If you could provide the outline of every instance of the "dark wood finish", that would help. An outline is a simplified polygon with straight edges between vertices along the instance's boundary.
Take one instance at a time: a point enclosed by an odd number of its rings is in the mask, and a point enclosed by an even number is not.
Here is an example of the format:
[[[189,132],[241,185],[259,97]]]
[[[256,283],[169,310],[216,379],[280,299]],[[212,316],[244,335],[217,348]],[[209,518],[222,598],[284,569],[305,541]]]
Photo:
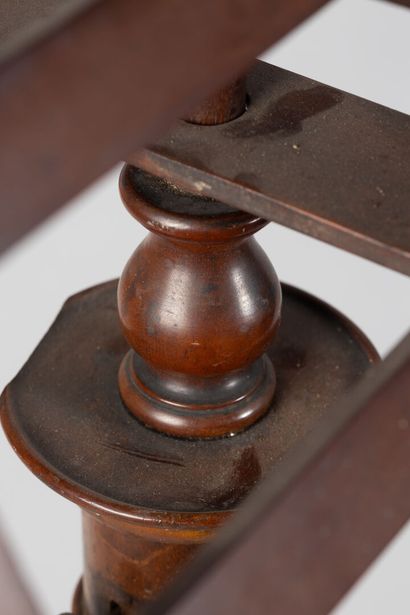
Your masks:
[[[385,0],[408,8],[410,8],[410,0]]]
[[[217,542],[206,562],[223,552],[226,557],[194,596],[186,594],[182,612],[267,612],[271,606],[269,591],[274,590],[275,609],[283,613],[322,613],[399,525],[410,510],[407,497],[393,513],[385,508],[386,494],[396,501],[405,486],[402,467],[396,487],[391,456],[404,465],[409,453],[407,404],[388,388],[395,384],[409,396],[409,369],[393,372],[393,380],[347,426],[338,414],[313,453],[307,440],[303,486],[291,459],[290,492],[283,487],[290,474],[282,460],[287,451],[308,432],[339,392],[351,386],[376,357],[374,350],[352,325],[317,301],[286,288],[287,324],[276,349],[269,344],[277,324],[280,294],[276,279],[249,235],[264,222],[257,217],[232,210],[206,198],[219,190],[203,179],[177,178],[166,172],[176,188],[146,176],[128,168],[122,187],[129,208],[154,233],[131,261],[120,286],[121,314],[127,337],[138,353],[127,352],[120,374],[121,394],[134,413],[152,426],[176,435],[210,437],[239,431],[256,418],[261,420],[239,436],[207,442],[174,439],[152,432],[128,414],[115,388],[115,375],[126,348],[113,314],[113,283],[74,297],[40,348],[2,397],[2,419],[9,437],[27,464],[46,482],[84,507],[85,573],[74,599],[74,615],[133,615],[158,595],[229,516],[252,488],[272,469],[276,477],[273,491],[264,490],[251,511],[251,525],[246,510],[230,531],[243,530],[244,538],[231,551],[229,537]],[[273,131],[292,138],[308,119],[342,104],[341,93],[317,85],[288,93],[257,119],[244,112],[245,92],[243,79],[212,94],[231,74],[238,74],[267,40],[274,20],[276,38],[302,17],[325,2],[260,2],[244,5],[227,26],[231,5],[225,1],[183,6],[173,1],[150,7],[125,0],[103,0],[38,43],[30,56],[24,51],[11,59],[10,46],[0,74],[0,126],[7,155],[0,176],[7,178],[5,201],[11,206],[0,242],[4,246],[105,168],[153,134],[154,117],[162,127],[179,111],[192,122],[207,124],[231,121],[224,134],[235,140],[248,121],[246,139]],[[327,218],[328,210],[320,211],[319,229],[349,237],[349,248],[402,271],[408,265],[407,220],[392,224],[401,199],[385,208],[386,187],[375,185],[380,198],[373,206],[387,210],[392,235],[363,231],[360,219],[369,210],[360,208],[359,220]],[[364,529],[366,554],[348,551],[349,519],[362,521],[365,504],[385,523],[381,531],[377,519]],[[338,550],[350,557],[341,579],[330,572],[323,582],[317,556],[329,568],[334,554],[327,539],[330,534]],[[398,125],[407,127],[399,114],[392,114],[395,147],[387,141],[390,173],[398,159],[396,189],[406,186],[396,152]],[[246,176],[238,174],[231,180],[240,186],[243,202],[261,192],[248,164]],[[185,292],[170,284],[170,294],[190,306],[184,322],[174,298],[167,303],[166,284],[182,274],[188,272]],[[220,68],[211,65],[247,29],[257,29],[233,60],[224,54]],[[171,20],[157,38],[145,28],[152,17]],[[14,148],[10,148],[12,124],[20,130],[14,144],[24,158],[24,187]],[[227,389],[233,389],[241,399],[226,420]],[[155,75],[137,61],[150,55],[153,40],[160,52],[152,58]],[[168,333],[172,315],[177,316],[176,328],[183,338],[180,347]],[[279,357],[278,393],[272,402],[274,380],[270,364]],[[358,433],[370,436],[374,451],[358,450]],[[103,111],[98,104],[109,88],[121,90],[119,99],[106,98]],[[170,409],[184,406],[184,417],[178,428]],[[227,305],[227,313],[214,316],[208,306]],[[249,604],[250,591],[263,582],[263,592]],[[206,62],[205,75],[195,76],[198,60]],[[386,426],[384,406],[393,399],[393,408]],[[274,492],[275,509],[267,514],[264,507]],[[233,293],[227,282],[236,275],[241,283]],[[224,274],[220,289],[213,281],[214,270]],[[68,108],[79,123],[73,126],[65,122]],[[179,72],[168,72],[168,62],[179,61]],[[309,209],[304,228],[319,217]],[[309,181],[296,183],[296,189],[308,193]],[[182,34],[189,51],[173,44]],[[201,426],[201,406],[212,419]],[[300,204],[291,198],[284,207],[299,210]],[[200,108],[194,107],[205,93],[211,96]],[[206,286],[209,296],[204,300],[197,288]],[[175,604],[171,596],[156,612]],[[275,553],[274,571],[265,556]],[[296,155],[301,155],[301,143],[291,144]],[[214,415],[224,407],[223,425]],[[35,138],[48,121],[42,142]],[[267,198],[279,205],[281,198],[270,193]],[[226,594],[227,580],[238,592]],[[334,513],[324,527],[324,511]],[[244,560],[253,568],[242,575]],[[162,88],[169,88],[169,98],[161,98]],[[365,493],[364,504],[351,499]],[[199,349],[191,340],[200,332]],[[28,114],[22,102],[29,100],[32,106]],[[223,371],[211,358],[223,359]],[[375,469],[383,490],[377,492]],[[187,187],[203,196],[186,195]],[[160,278],[170,261],[169,275]],[[370,184],[362,182],[365,198]],[[148,305],[137,304],[143,294]],[[44,106],[44,91],[51,106]]]
[[[410,274],[410,117],[279,68],[258,61],[251,71],[247,83],[249,102],[246,112],[237,119],[226,125],[204,128],[181,121],[163,138],[143,152],[131,155],[127,161],[191,190],[200,190],[202,195],[211,196],[225,203],[287,226],[404,273]]]
[[[0,7],[0,61],[3,61],[20,53],[28,47],[49,36],[59,28],[70,28],[70,20],[74,17],[83,13],[93,4],[103,0],[26,0],[22,1],[10,0],[2,0]],[[410,7],[410,0],[382,0],[407,7]]]
[[[285,615],[326,615],[404,524],[410,516],[409,471],[410,433],[410,334],[387,359],[364,378],[357,388],[322,419],[311,434],[285,460],[279,473],[266,480],[244,505],[235,519],[220,533],[163,600],[144,612],[151,615],[165,613],[169,615],[231,615],[265,614],[273,611]]]
[[[65,305],[55,323],[15,380],[8,386],[1,399],[1,420],[12,445],[32,471],[55,490],[80,505],[87,512],[87,527],[91,526],[85,575],[85,612],[106,597],[101,615],[106,615],[112,600],[120,605],[124,615],[134,615],[136,607],[148,596],[140,594],[141,584],[137,582],[130,595],[131,586],[126,579],[142,577],[140,566],[145,554],[156,552],[158,556],[152,572],[166,587],[176,571],[169,561],[182,563],[226,521],[251,489],[273,471],[281,475],[285,453],[306,435],[340,395],[360,379],[377,356],[373,348],[354,326],[327,306],[300,291],[284,286],[282,322],[275,342],[268,352],[277,373],[277,390],[270,411],[248,429],[234,437],[209,440],[193,440],[173,438],[147,428],[130,414],[121,402],[117,385],[118,367],[128,348],[121,332],[116,305],[116,281],[73,296]],[[121,597],[119,590],[108,595],[102,587],[118,584],[118,565],[111,566],[114,546],[123,565],[124,580]],[[96,545],[104,526],[108,526],[106,544]],[[102,554],[99,562],[94,562],[92,553],[98,548]],[[153,576],[149,583],[156,592],[159,588]]]
[[[0,576],[1,598],[1,612],[5,615],[40,615],[30,594],[25,586],[15,565],[11,558],[2,536],[0,535]]]
[[[33,46],[5,61],[0,68],[0,179],[2,207],[0,211],[0,251],[5,248],[137,147],[154,138],[177,117],[182,117],[214,91],[241,74],[259,53],[324,4],[326,0],[244,0],[237,6],[229,0],[164,0],[140,2],[133,0],[101,0],[40,40]]]
[[[151,529],[132,522],[84,513],[83,517],[84,557],[84,574],[75,606],[74,615],[133,615],[141,611],[141,606],[150,601],[166,587],[191,559],[196,552],[202,539],[210,537],[212,531],[202,533],[199,541],[194,532],[180,526],[176,523],[172,531],[168,527]]]
[[[192,123],[203,125],[216,125],[230,121],[240,116],[246,110],[246,77],[241,77],[225,87],[217,91],[189,114],[185,116],[185,120]]]
[[[76,16],[86,11],[92,4],[100,0],[2,0],[0,4],[0,62],[4,62],[20,54],[31,46],[46,38],[62,27],[69,27],[70,21]]]
[[[269,260],[251,235],[266,224],[264,220],[200,196],[182,192],[174,187],[133,167],[126,166],[120,180],[121,195],[127,208],[151,233],[136,250],[129,261],[120,280],[118,292],[119,314],[125,336],[132,348],[122,362],[119,374],[119,387],[124,403],[143,423],[172,435],[187,437],[212,437],[233,434],[246,428],[269,409],[275,388],[275,376],[271,361],[266,354],[279,324],[281,300],[280,284]]]
[[[117,383],[118,367],[129,348],[122,334],[116,306],[117,282],[113,281],[74,296],[67,301],[56,321],[20,373],[2,395],[2,419],[9,437],[26,462],[45,481],[81,506],[96,512],[110,512],[148,521],[148,510],[181,513],[191,510],[203,513],[237,506],[254,481],[267,475],[272,464],[279,463],[285,452],[307,433],[319,418],[347,388],[352,387],[377,357],[371,345],[349,321],[317,299],[284,285],[282,321],[275,341],[268,352],[277,372],[277,391],[271,411],[249,429],[233,438],[194,441],[171,438],[146,428],[126,410],[119,397]],[[243,474],[253,466],[248,484]],[[255,439],[259,446],[251,455]],[[152,513],[151,520],[156,525],[156,516]],[[250,460],[256,453],[257,461]]]

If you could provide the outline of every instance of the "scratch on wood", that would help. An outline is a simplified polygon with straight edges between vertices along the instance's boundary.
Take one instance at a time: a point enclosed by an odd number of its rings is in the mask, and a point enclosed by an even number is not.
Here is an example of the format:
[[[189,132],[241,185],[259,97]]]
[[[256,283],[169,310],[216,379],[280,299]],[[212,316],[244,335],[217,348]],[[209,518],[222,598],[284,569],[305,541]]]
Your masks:
[[[150,461],[172,465],[182,467],[185,465],[180,458],[165,457],[165,456],[153,453],[151,453],[127,447],[118,443],[108,442],[101,441],[101,444],[107,448],[132,456]]]

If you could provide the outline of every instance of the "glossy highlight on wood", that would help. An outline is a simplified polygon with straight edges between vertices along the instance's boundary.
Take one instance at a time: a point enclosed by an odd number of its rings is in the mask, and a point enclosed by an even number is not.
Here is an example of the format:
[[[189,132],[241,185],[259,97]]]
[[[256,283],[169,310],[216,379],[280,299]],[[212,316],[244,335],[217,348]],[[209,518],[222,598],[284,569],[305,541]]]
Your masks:
[[[117,280],[74,295],[67,301],[52,327],[23,368],[1,397],[1,421],[14,448],[33,472],[51,487],[80,506],[85,511],[85,525],[91,536],[87,539],[84,584],[79,615],[94,615],[97,604],[101,615],[110,615],[111,602],[117,603],[122,615],[138,615],[142,602],[154,600],[161,583],[164,589],[195,553],[231,516],[251,490],[268,476],[281,476],[284,460],[291,449],[305,438],[340,396],[360,379],[377,356],[372,346],[355,326],[338,313],[313,297],[284,285],[282,322],[275,340],[267,352],[277,371],[277,390],[270,410],[252,426],[234,437],[206,440],[173,438],[146,427],[132,416],[121,402],[117,384],[118,366],[129,348],[121,333],[116,304]],[[150,597],[143,593],[141,580],[133,585],[129,580],[143,578],[153,593]],[[124,581],[118,581],[121,568]],[[143,560],[148,569],[141,570]],[[96,562],[94,552],[101,556]]]
[[[97,516],[83,512],[83,531],[85,567],[78,598],[75,603],[74,615],[110,615],[115,614],[132,615],[140,612],[143,605],[153,600],[178,574],[189,562],[198,549],[198,541],[192,540],[181,528],[176,539],[166,528],[157,530],[150,535],[140,526],[123,520]],[[208,540],[211,536],[211,530],[207,535]]]
[[[136,615],[154,600],[259,482],[265,480],[265,497],[278,497],[278,483],[286,488],[268,510],[254,502],[236,527],[237,554],[205,576],[205,584],[175,608],[187,614],[269,613],[273,605],[280,615],[326,612],[409,515],[407,492],[409,358],[360,407],[333,407],[334,400],[354,383],[378,357],[368,342],[352,324],[324,304],[292,288],[284,287],[285,312],[275,344],[257,338],[257,318],[251,343],[238,345],[235,360],[242,358],[245,366],[204,377],[199,357],[170,355],[166,343],[152,362],[141,353],[128,350],[116,317],[115,282],[81,293],[69,301],[32,358],[1,397],[1,418],[11,442],[29,467],[49,485],[84,508],[85,570],[74,597],[74,615]],[[5,12],[12,17],[11,39],[0,41],[0,120],[4,157],[0,169],[6,213],[1,217],[0,250],[129,151],[156,135],[177,113],[189,123],[212,125],[231,122],[212,151],[214,129],[179,145],[173,135],[158,145],[146,171],[166,177],[180,201],[189,198],[181,210],[155,205],[162,215],[149,213],[145,222],[155,236],[146,263],[164,258],[167,243],[173,243],[174,272],[190,257],[191,287],[178,298],[188,298],[186,322],[197,325],[201,315],[195,284],[201,280],[201,247],[216,229],[190,217],[190,237],[177,236],[191,211],[193,192],[283,223],[404,272],[409,272],[409,238],[406,228],[408,173],[407,118],[349,95],[276,69],[274,82],[262,81],[262,98],[249,97],[251,113],[245,114],[246,92],[242,78],[217,91],[188,115],[185,110],[244,68],[250,58],[325,1],[317,0],[231,2],[227,0],[160,2],[152,6],[130,0],[32,0],[28,3],[4,0]],[[187,435],[195,421],[195,436],[223,435],[229,423],[242,430],[249,417],[260,419],[233,438],[177,439],[147,428],[126,410],[117,391],[117,371],[121,362],[123,397],[136,401],[137,415],[146,414],[164,425],[176,417],[178,435]],[[216,268],[235,273],[232,232],[223,209],[218,211],[220,240],[212,240]],[[308,435],[326,413],[330,431],[312,437],[324,446],[315,460]],[[156,336],[156,323],[141,328],[137,318],[127,334],[134,341]],[[236,307],[229,304],[227,321],[211,320],[224,331],[236,323],[242,341],[244,320],[229,319]],[[244,241],[250,261],[259,266],[245,221]],[[165,285],[148,298],[147,313],[156,314],[155,298],[165,295]],[[282,177],[261,163],[261,157],[287,169]],[[303,441],[306,445],[303,467],[291,447]],[[163,360],[179,360],[180,373],[163,367]],[[232,156],[246,165],[231,176]],[[352,528],[362,529],[360,545],[351,540]],[[258,344],[266,352],[249,362]],[[346,554],[340,567],[333,566],[335,555]],[[144,294],[144,275],[133,287]],[[159,319],[160,335],[166,330],[166,317]],[[37,7],[43,15],[42,24],[33,19]],[[216,210],[218,204],[209,198],[205,208]],[[313,169],[297,163],[305,155]],[[167,182],[156,181],[160,192]],[[241,304],[242,287],[235,296]],[[23,164],[25,182],[19,181]]]
[[[129,211],[151,232],[133,254],[121,277],[118,290],[119,314],[125,336],[132,348],[121,364],[119,375],[120,392],[127,408],[145,424],[168,434],[184,437],[214,437],[233,434],[246,428],[265,413],[271,404],[275,388],[274,368],[266,353],[279,324],[281,301],[280,285],[271,263],[251,235],[267,223],[262,219],[225,206],[210,199],[184,192],[133,167],[125,166],[120,182],[121,195]]]
[[[245,111],[247,95],[246,90],[246,77],[240,77],[223,88],[217,91],[196,108],[189,114],[185,115],[185,120],[192,123],[203,125],[215,125],[225,123],[238,117]]]

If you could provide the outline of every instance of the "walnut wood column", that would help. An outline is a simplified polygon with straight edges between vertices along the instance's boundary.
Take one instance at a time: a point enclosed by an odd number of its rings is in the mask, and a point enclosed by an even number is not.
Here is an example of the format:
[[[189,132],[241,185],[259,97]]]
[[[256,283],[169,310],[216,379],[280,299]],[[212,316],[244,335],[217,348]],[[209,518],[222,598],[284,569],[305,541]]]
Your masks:
[[[197,519],[197,527],[193,529],[165,522],[153,528],[143,524],[107,517],[97,517],[91,514],[83,513],[83,532],[85,563],[82,583],[74,604],[74,612],[89,615],[104,615],[110,613],[136,613],[140,604],[153,599],[191,559],[202,542],[209,539],[211,535],[210,529],[200,528],[200,519]]]

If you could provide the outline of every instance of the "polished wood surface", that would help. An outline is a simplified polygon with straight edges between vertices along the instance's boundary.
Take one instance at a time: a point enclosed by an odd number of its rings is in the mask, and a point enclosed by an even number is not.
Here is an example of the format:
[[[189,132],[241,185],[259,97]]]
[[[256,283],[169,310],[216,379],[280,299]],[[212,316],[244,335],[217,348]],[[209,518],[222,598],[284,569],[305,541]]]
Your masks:
[[[273,471],[274,483],[267,484],[255,507],[247,509],[227,535],[194,571],[191,580],[201,578],[195,596],[189,591],[176,607],[180,613],[267,612],[273,603],[282,614],[324,614],[409,515],[406,463],[408,455],[408,363],[394,363],[378,394],[370,386],[370,397],[344,420],[342,408],[328,411],[337,395],[353,386],[378,356],[356,328],[326,306],[293,289],[286,288],[284,322],[275,346],[270,340],[279,320],[278,282],[250,235],[262,222],[258,216],[218,208],[206,198],[218,196],[221,184],[210,185],[201,173],[210,169],[194,160],[196,180],[190,172],[173,179],[170,165],[162,171],[174,185],[150,178],[162,206],[147,197],[147,182],[135,168],[121,186],[129,208],[153,233],[128,266],[120,286],[120,307],[123,329],[133,349],[128,351],[113,311],[115,283],[87,291],[70,300],[46,339],[2,397],[2,420],[9,438],[24,460],[39,477],[84,508],[85,570],[75,598],[74,615],[134,615],[159,595],[259,482]],[[0,169],[10,210],[0,238],[3,247],[111,163],[120,151],[132,150],[152,133],[156,113],[164,126],[177,109],[191,122],[207,125],[230,120],[226,135],[235,138],[235,124],[245,113],[243,80],[220,90],[198,109],[196,102],[245,66],[267,32],[275,8],[276,35],[323,2],[261,3],[255,19],[262,34],[243,47],[236,63],[230,62],[198,79],[198,89],[192,90],[184,83],[160,68],[151,81],[143,67],[140,74],[148,96],[138,101],[124,79],[130,64],[122,63],[118,78],[102,46],[94,56],[92,42],[105,41],[113,20],[117,29],[106,48],[118,59],[135,48],[120,44],[137,36],[128,28],[134,5],[103,1],[48,38],[40,39],[29,61],[24,50],[1,66],[0,87],[3,105],[0,112],[7,158]],[[309,212],[304,226],[294,203],[269,194],[270,199],[293,210],[289,218],[311,234],[311,217],[322,234],[370,257],[402,271],[407,264],[406,219],[389,214],[389,241],[353,227]],[[275,131],[293,133],[312,115],[339,105],[338,93],[311,91],[299,110],[300,94],[276,108]],[[221,430],[214,418],[200,429],[199,398],[209,415],[240,398],[247,422],[238,422],[235,412]],[[234,177],[232,184],[241,186],[241,202],[233,203],[229,188],[221,201],[250,209],[257,202],[254,178],[247,176]],[[111,102],[108,113],[98,111],[100,86],[124,86],[120,105]],[[223,2],[205,8],[207,38],[220,13],[225,27],[230,8]],[[202,50],[198,31],[186,64],[191,88],[194,61],[216,58]],[[24,186],[11,143],[11,125],[18,126],[17,150],[24,155]],[[321,417],[327,415],[324,438],[312,446],[307,435]],[[349,543],[352,525],[362,528],[365,547],[358,550]],[[47,111],[41,103],[46,83],[55,117],[48,114],[49,132],[43,129]],[[334,549],[349,558],[339,577],[333,573]],[[125,135],[111,117],[121,110],[121,122],[139,117]],[[146,11],[137,24],[143,53],[151,48],[144,37]],[[286,453],[302,441],[303,485],[298,473],[300,457]],[[74,67],[75,79],[55,73],[59,62]],[[182,430],[170,418],[175,406],[184,407]],[[377,185],[376,208],[385,207],[386,187]],[[182,341],[166,337],[174,315]],[[171,204],[170,189],[187,202],[181,209]],[[122,398],[140,422],[124,406],[115,387],[119,363]],[[157,613],[175,606],[175,596],[154,607]],[[64,126],[69,104],[79,126]],[[188,282],[182,293],[173,278],[181,280],[185,262]],[[160,96],[163,80],[170,93],[166,111]],[[248,403],[251,392],[260,394],[260,381],[265,387],[255,406]],[[403,157],[397,156],[398,185],[402,185]],[[168,438],[161,431],[182,436],[200,436],[202,440]],[[84,46],[84,23],[96,26]],[[255,15],[241,11],[246,32]],[[212,278],[216,269],[224,274],[220,288]],[[227,308],[223,315],[208,310],[214,304]],[[26,115],[20,100],[31,100],[32,108]],[[189,307],[185,321],[179,310],[185,299]],[[245,532],[233,548],[229,536],[238,538],[238,527]],[[233,438],[203,439],[242,431]],[[229,32],[233,40],[238,36],[237,21]],[[230,295],[228,279],[240,283]],[[179,32],[176,26],[169,40],[164,30],[165,46]],[[291,144],[296,156],[301,154],[301,143]],[[209,304],[197,289],[208,288]],[[369,450],[362,445],[364,435],[372,440]],[[222,557],[211,574],[206,566]],[[279,377],[274,394],[273,363]],[[224,367],[210,360],[223,355]],[[94,82],[95,66],[105,66]],[[390,121],[405,126],[398,113]],[[234,400],[224,397],[227,389],[235,392]],[[195,216],[195,202],[201,201],[200,215]],[[254,137],[252,121],[245,139]],[[201,333],[199,348],[192,331]]]
[[[264,220],[192,194],[182,192],[174,187],[132,167],[125,167],[120,181],[121,195],[128,209],[151,233],[132,255],[121,277],[118,290],[119,314],[125,336],[132,349],[121,364],[119,379],[120,391],[125,404],[142,422],[166,433],[184,437],[211,437],[232,434],[242,430],[259,418],[271,405],[275,387],[274,369],[266,351],[271,344],[280,319],[281,291],[278,279],[268,258],[251,235],[266,224]]]
[[[116,281],[77,294],[67,302],[49,332],[14,381],[8,386],[1,399],[1,420],[12,445],[32,471],[52,488],[78,504],[96,524],[88,558],[91,568],[86,567],[85,615],[88,599],[98,603],[102,583],[98,571],[103,569],[108,583],[110,576],[109,553],[115,548],[115,536],[120,542],[117,551],[127,577],[140,578],[142,553],[152,548],[159,556],[154,566],[160,568],[164,556],[164,567],[161,578],[165,588],[175,575],[168,563],[173,556],[183,566],[183,553],[188,558],[231,517],[251,490],[273,472],[280,478],[287,453],[308,434],[341,394],[354,385],[377,359],[375,351],[354,325],[323,303],[297,290],[284,286],[282,320],[277,336],[267,353],[276,369],[277,389],[270,410],[257,422],[234,437],[200,440],[173,438],[146,427],[127,410],[120,399],[117,382],[118,367],[129,348],[121,332],[116,303],[117,285]],[[143,597],[136,582],[135,591],[110,598],[105,592],[107,613],[112,600],[120,605],[126,615],[135,615]],[[108,544],[92,547],[102,525],[110,526]],[[91,550],[98,549],[107,555],[106,562],[102,559],[95,574]],[[134,545],[135,554],[123,554],[124,544]],[[113,585],[118,574],[118,567],[112,570]],[[159,544],[173,543],[174,547],[162,548]],[[337,422],[341,418],[336,414],[331,419]],[[137,537],[144,543],[139,549]]]
[[[83,513],[84,575],[82,581],[80,598],[75,607],[74,615],[111,615],[115,613],[123,615],[132,615],[141,612],[141,607],[159,594],[189,562],[198,549],[198,541],[191,537],[190,533],[176,523],[173,532],[160,528],[150,533],[142,527],[126,521]],[[211,537],[211,529],[204,538]]]
[[[190,113],[186,115],[184,119],[189,122],[202,125],[218,125],[235,119],[244,113],[246,109],[247,98],[246,83],[246,77],[243,76],[219,90],[218,90]]]

